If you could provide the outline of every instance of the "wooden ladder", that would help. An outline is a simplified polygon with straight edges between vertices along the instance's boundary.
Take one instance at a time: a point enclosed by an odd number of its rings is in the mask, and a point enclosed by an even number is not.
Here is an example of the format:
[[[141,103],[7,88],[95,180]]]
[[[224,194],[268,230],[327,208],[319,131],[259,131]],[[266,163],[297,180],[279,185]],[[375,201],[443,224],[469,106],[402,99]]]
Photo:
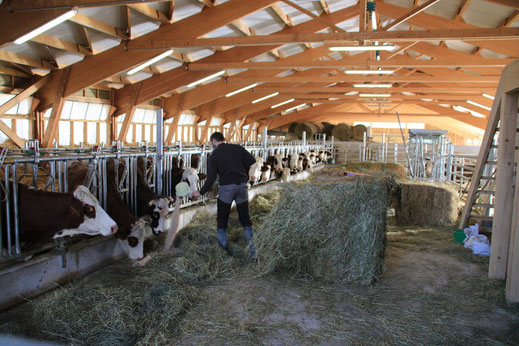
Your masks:
[[[506,296],[511,301],[519,301],[519,174],[513,174],[519,160],[518,109],[519,87],[519,59],[508,65],[503,71],[497,90],[478,157],[477,164],[470,185],[465,205],[460,221],[459,228],[465,228],[470,219],[481,221],[492,221],[491,232],[491,254],[489,266],[489,278],[507,280]],[[487,215],[478,215],[474,213],[475,209],[485,210]],[[494,209],[493,215],[487,211]],[[490,231],[490,227],[482,229]]]

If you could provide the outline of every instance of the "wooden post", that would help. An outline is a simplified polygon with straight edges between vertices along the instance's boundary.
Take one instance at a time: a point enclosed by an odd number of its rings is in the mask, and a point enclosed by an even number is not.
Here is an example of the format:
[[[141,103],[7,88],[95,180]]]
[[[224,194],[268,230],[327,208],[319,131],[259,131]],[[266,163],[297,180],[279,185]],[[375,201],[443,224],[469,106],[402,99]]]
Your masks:
[[[213,116],[210,116],[206,121],[206,123],[203,128],[200,140],[200,144],[204,144],[208,136],[208,134],[210,127],[211,122],[213,118]]]
[[[496,179],[493,225],[492,229],[491,252],[489,267],[489,278],[504,280],[506,276],[508,253],[510,242],[510,232],[512,220],[513,204],[513,189],[512,191],[515,150],[515,143],[517,124],[517,94],[513,94],[505,93],[502,98],[501,106],[500,127],[498,150],[498,159]]]
[[[59,123],[65,100],[64,98],[59,98],[53,105],[52,111],[49,119],[47,127],[42,144],[42,148],[47,148],[51,147],[53,141],[54,141]]]
[[[512,219],[512,227],[510,235],[510,243],[507,268],[506,291],[505,290],[507,300],[513,302],[519,302],[519,174],[516,174],[514,199]],[[519,162],[519,150],[516,153],[516,162]]]
[[[176,133],[178,128],[179,118],[180,120],[181,115],[180,113],[176,113],[178,114],[174,116],[173,120],[170,124],[167,137],[165,142],[168,144],[171,144],[173,137]],[[175,139],[178,140],[178,136],[175,136]]]
[[[134,105],[126,115],[121,128],[118,138],[121,142],[126,142],[126,138],[131,122],[132,119],[135,112],[136,108]]]

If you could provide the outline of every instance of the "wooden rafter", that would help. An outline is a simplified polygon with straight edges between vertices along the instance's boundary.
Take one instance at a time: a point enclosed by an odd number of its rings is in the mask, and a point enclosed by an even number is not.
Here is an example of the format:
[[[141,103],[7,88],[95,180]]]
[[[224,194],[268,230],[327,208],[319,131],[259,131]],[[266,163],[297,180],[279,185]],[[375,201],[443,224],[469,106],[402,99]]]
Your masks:
[[[463,20],[462,17],[462,16],[468,7],[472,0],[463,0],[463,1],[456,14],[454,18],[456,20]]]
[[[380,30],[382,31],[386,31],[391,29],[402,23],[406,22],[410,19],[423,11],[428,8],[439,2],[441,0],[430,0],[417,7],[415,7],[409,12],[396,19]]]
[[[50,36],[43,34],[41,34],[31,39],[31,41],[51,47],[75,53],[83,54],[84,55],[88,55],[92,54],[90,50],[82,45],[60,39]]]
[[[291,76],[285,77],[260,77],[256,79],[245,77],[230,77],[226,80],[230,83],[239,82],[270,82],[274,83],[315,82],[329,83],[338,82],[380,82],[403,83],[407,82],[430,83],[497,83],[499,80],[499,76],[472,76],[467,74],[466,76],[460,79],[459,77],[445,77],[423,76],[418,76],[416,75],[404,77],[387,76],[379,77],[373,77],[363,76],[359,77],[347,76],[311,77],[295,77]]]
[[[519,40],[519,28],[466,28],[454,31],[449,29],[401,31],[375,31],[305,34],[301,33],[295,34],[276,34],[256,36],[242,36],[184,39],[159,39],[135,41],[128,42],[128,49],[155,49],[197,47],[228,46],[283,45],[293,43],[325,43],[331,45],[336,44],[353,43],[364,40],[375,40],[383,42],[411,42],[429,40],[462,40],[466,41],[479,40]]]
[[[163,24],[169,24],[170,20],[167,14],[166,14],[161,11],[157,10],[149,5],[143,4],[144,3],[140,3],[136,4],[131,4],[127,6],[146,16],[152,19],[160,22]]]
[[[11,10],[14,12],[21,11],[25,12],[32,11],[39,11],[47,9],[68,9],[72,7],[87,7],[96,6],[119,5],[124,5],[139,2],[152,2],[156,0],[109,0],[111,1],[103,0],[54,0],[50,1],[46,0],[17,0],[10,3]]]
[[[26,56],[20,54],[7,51],[3,50],[0,50],[0,60],[9,62],[28,66],[37,68],[50,69],[56,69],[56,66],[46,60],[42,60]]]
[[[273,69],[278,68],[282,69],[293,68],[346,68],[393,67],[504,67],[515,59],[489,59],[473,57],[460,59],[456,58],[428,60],[413,60],[398,58],[387,60],[365,60],[352,58],[330,61],[308,61],[294,62],[290,63],[283,60],[271,62],[242,62],[234,63],[230,62],[226,63],[200,63],[194,62],[188,65],[189,70],[222,69],[239,69],[243,68],[252,69]]]
[[[84,26],[103,33],[111,36],[119,38],[125,40],[130,38],[128,34],[124,31],[120,29],[113,26],[107,24],[98,20],[79,13],[69,20],[71,21]]]

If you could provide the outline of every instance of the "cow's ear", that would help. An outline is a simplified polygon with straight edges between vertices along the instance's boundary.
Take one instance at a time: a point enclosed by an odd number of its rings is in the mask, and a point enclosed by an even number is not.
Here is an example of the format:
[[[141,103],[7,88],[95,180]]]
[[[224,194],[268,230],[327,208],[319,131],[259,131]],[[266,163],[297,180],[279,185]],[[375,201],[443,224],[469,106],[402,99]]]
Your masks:
[[[130,247],[136,247],[138,244],[138,238],[133,236],[129,236],[127,239],[128,243]]]
[[[198,173],[199,180],[203,180],[206,179],[207,175],[204,173]]]
[[[95,218],[96,216],[96,211],[94,206],[88,204],[84,204],[83,207],[84,214],[89,218]]]

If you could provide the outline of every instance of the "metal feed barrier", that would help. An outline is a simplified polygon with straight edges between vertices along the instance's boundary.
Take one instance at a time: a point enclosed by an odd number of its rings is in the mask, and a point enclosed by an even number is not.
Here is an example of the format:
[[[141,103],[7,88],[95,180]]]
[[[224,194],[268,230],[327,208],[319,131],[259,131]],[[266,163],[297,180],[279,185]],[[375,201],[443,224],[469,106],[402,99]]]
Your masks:
[[[114,179],[119,193],[134,214],[138,214],[137,205],[137,174],[139,167],[145,174],[146,184],[158,194],[172,196],[175,188],[172,183],[173,169],[183,164],[183,168],[190,167],[193,156],[199,154],[200,162],[199,172],[207,174],[207,158],[211,151],[206,147],[180,144],[168,146],[150,146],[145,143],[138,147],[124,147],[117,140],[112,147],[97,146],[89,148],[85,147],[73,148],[39,148],[38,140],[28,142],[24,149],[8,150],[4,148],[0,153],[0,161],[2,174],[0,186],[0,230],[4,233],[0,239],[0,260],[5,261],[24,257],[27,253],[22,253],[19,232],[18,187],[16,181],[32,186],[37,189],[56,192],[68,192],[68,169],[75,162],[87,163],[89,168],[84,183],[98,199],[103,208],[107,208],[107,164],[111,159],[119,170]],[[266,140],[260,143],[243,143],[241,144],[255,156],[265,158],[279,153],[284,157],[289,154],[296,154],[310,150],[325,150],[334,152],[333,142],[320,141],[268,142]],[[181,203],[181,208],[204,202],[209,197],[205,197],[198,201],[190,201],[185,197]],[[45,249],[54,248],[57,244],[48,244]],[[60,240],[60,245],[63,249],[64,242]],[[39,249],[30,253],[46,250]]]

